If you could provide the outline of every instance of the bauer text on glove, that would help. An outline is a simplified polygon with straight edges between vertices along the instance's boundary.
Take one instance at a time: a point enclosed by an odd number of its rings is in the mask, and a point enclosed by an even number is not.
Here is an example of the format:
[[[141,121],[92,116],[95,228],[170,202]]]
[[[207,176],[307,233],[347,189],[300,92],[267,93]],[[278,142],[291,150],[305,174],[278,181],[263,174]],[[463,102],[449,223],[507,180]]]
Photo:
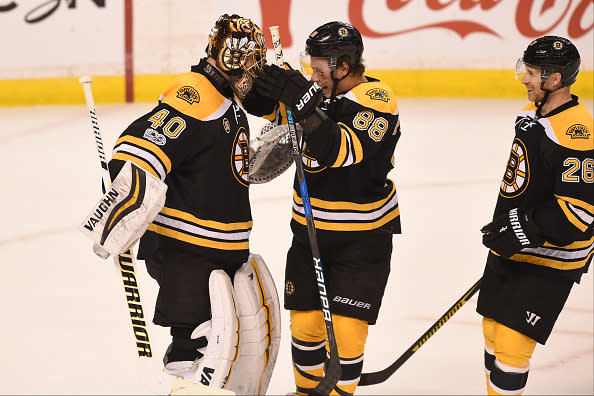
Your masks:
[[[293,111],[294,116],[297,120],[301,120],[314,111],[322,97],[322,92],[321,88],[318,84],[307,79],[299,72],[295,70],[286,70],[274,65],[265,65],[263,69],[257,72],[258,77],[254,83],[255,89],[260,95],[265,96],[284,103]]]

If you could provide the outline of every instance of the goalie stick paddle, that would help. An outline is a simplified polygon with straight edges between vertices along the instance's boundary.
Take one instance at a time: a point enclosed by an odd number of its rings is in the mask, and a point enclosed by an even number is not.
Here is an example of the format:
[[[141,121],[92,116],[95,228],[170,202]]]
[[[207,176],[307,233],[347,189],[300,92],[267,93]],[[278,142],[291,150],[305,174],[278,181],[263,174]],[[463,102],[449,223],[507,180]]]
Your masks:
[[[373,385],[381,383],[387,380],[399,368],[433,335],[480,289],[480,285],[482,278],[480,278],[459,300],[455,302],[453,306],[442,316],[412,345],[393,363],[385,369],[377,372],[365,373],[362,374],[358,385],[361,386]]]
[[[114,262],[121,275],[124,286],[124,290],[131,320],[133,332],[139,357],[152,357],[152,351],[141,301],[139,287],[135,273],[135,264],[132,250],[131,247],[117,257],[114,256]],[[82,76],[79,81],[83,88],[85,99],[89,112],[91,124],[99,156],[102,172],[102,188],[104,194],[110,185],[111,181],[102,138],[98,123],[93,95],[91,85],[92,80],[90,76]]]
[[[334,388],[341,376],[341,370],[336,341],[325,280],[323,266],[317,240],[314,221],[307,187],[305,177],[301,155],[301,151],[298,144],[295,124],[291,110],[286,108],[289,132],[293,148],[293,155],[296,167],[307,227],[312,253],[322,311],[324,315],[326,329],[330,353],[330,357],[326,367],[324,376],[314,390],[314,394],[328,395]],[[280,67],[284,67],[284,59],[280,39],[279,26],[271,26],[270,29],[275,56],[275,63]]]

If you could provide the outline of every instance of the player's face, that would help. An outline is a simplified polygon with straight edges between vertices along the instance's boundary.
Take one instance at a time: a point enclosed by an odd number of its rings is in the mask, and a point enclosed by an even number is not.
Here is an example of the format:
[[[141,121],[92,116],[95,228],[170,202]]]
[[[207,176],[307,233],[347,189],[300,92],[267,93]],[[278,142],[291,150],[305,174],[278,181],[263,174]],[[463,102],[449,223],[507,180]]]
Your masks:
[[[541,101],[544,97],[545,93],[541,88],[542,79],[541,78],[541,69],[531,66],[525,64],[525,73],[522,78],[520,83],[524,84],[527,90],[528,98],[530,101],[535,102]]]
[[[328,59],[326,58],[311,57],[311,65],[312,73],[311,80],[317,83],[322,89],[324,97],[329,98],[331,97],[332,91],[334,84],[332,77],[332,72],[328,64]]]

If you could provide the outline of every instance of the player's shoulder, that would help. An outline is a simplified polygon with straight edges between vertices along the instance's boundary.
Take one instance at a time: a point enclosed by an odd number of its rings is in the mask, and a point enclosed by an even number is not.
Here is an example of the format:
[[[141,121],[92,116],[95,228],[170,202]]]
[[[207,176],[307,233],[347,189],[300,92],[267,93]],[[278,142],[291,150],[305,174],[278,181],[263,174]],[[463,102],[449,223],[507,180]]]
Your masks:
[[[398,102],[392,89],[386,84],[381,82],[381,81],[369,78],[369,81],[359,84],[346,93],[344,96],[352,101],[357,103],[362,106],[368,108],[381,112],[391,114],[398,114]]]
[[[178,75],[162,94],[160,98],[161,102],[166,104],[174,108],[184,114],[200,120],[210,120],[218,114],[224,113],[231,103],[229,99],[223,96],[204,75],[194,72],[189,72]]]
[[[586,106],[580,103],[551,116],[546,118],[547,124],[547,134],[549,138],[559,145],[575,150],[583,151],[592,150],[594,147],[594,139],[593,135],[594,131],[594,122],[592,116]]]

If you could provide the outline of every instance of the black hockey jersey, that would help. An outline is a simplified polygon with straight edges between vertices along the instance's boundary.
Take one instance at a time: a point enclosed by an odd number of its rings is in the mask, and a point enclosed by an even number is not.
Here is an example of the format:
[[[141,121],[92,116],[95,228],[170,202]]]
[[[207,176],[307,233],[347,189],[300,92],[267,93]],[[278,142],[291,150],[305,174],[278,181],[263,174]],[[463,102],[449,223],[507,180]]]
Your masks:
[[[574,96],[571,101],[559,107],[543,117],[539,117],[534,103],[525,107],[516,118],[514,139],[509,159],[501,185],[494,218],[517,206],[530,214],[546,241],[542,246],[523,249],[508,259],[488,260],[500,268],[520,262],[557,270],[565,276],[578,281],[582,273],[586,271],[594,253],[593,236],[594,210],[594,160],[593,119],[587,108]]]
[[[398,104],[394,94],[388,86],[370,77],[368,82],[362,83],[345,93],[337,96],[336,100],[321,106],[330,119],[339,125],[335,130],[316,130],[307,138],[305,151],[302,157],[309,196],[315,224],[321,245],[326,241],[340,241],[345,233],[355,231],[368,231],[382,227],[393,233],[400,233],[399,209],[395,184],[386,176],[393,167],[393,155],[400,132]],[[298,180],[295,176],[291,225],[296,237],[307,241],[306,219]]]
[[[147,257],[162,244],[175,244],[177,248],[194,250],[201,254],[215,257],[231,257],[242,260],[247,258],[252,221],[249,201],[248,154],[249,128],[246,114],[239,100],[234,95],[226,80],[204,58],[197,66],[193,66],[191,72],[180,74],[162,94],[158,106],[132,123],[123,133],[116,142],[109,167],[118,171],[124,161],[130,160],[166,183],[168,187],[165,206],[140,240],[139,256]]]

